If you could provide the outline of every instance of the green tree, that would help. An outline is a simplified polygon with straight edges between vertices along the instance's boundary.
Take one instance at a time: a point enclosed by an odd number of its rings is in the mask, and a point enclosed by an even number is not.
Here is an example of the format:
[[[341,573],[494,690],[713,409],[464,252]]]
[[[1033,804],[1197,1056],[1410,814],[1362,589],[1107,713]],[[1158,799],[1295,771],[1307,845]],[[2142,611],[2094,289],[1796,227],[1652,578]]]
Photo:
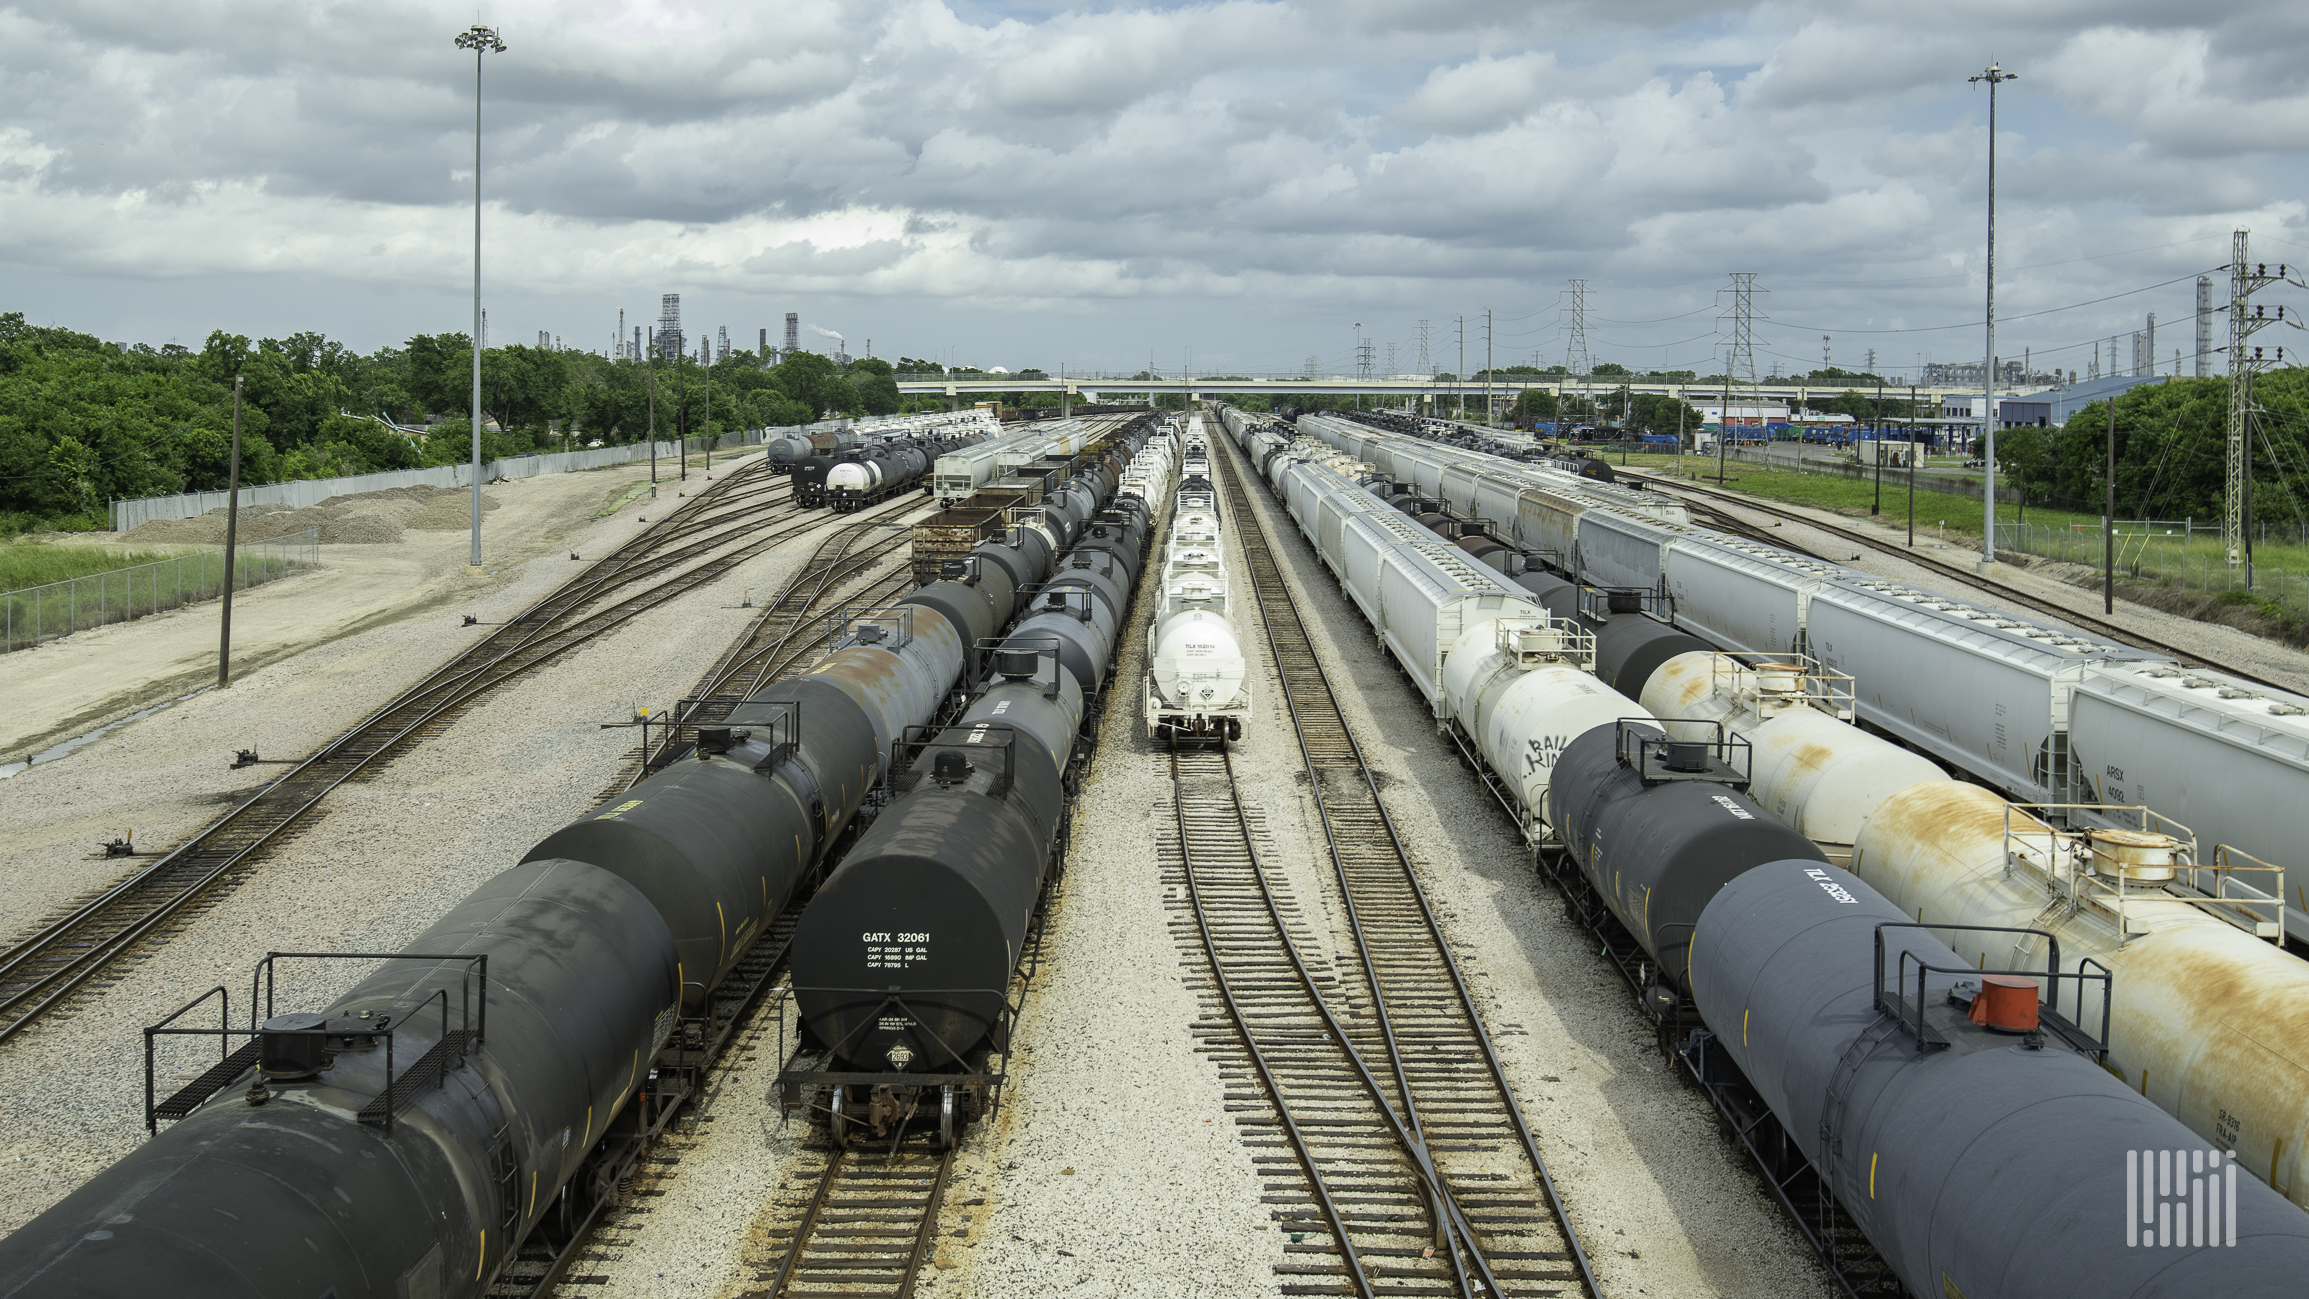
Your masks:
[[[903,401],[889,363],[875,358],[866,358],[855,362],[850,366],[849,381],[866,413],[873,415],[897,414]]]

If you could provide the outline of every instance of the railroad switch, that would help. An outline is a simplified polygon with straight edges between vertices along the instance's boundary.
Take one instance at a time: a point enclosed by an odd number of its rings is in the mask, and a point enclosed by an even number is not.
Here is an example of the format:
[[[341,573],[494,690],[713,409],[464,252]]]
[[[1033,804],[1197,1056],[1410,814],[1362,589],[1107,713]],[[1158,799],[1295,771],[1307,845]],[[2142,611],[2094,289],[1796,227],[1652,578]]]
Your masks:
[[[239,769],[258,764],[263,761],[256,749],[244,748],[236,751],[235,759],[231,765],[231,769]]]

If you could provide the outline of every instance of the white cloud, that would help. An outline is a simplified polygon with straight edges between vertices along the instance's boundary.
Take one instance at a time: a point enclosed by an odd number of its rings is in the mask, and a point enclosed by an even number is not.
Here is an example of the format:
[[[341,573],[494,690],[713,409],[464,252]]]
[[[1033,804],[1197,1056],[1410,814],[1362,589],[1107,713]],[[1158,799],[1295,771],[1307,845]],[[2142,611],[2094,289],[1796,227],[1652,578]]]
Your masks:
[[[1169,8],[1032,8],[990,21],[937,0],[798,0],[773,8],[722,3],[497,0],[483,9],[512,47],[484,68],[491,292],[586,302],[675,288],[863,300],[942,317],[992,303],[1066,307],[1065,339],[1133,354],[1146,304],[1209,305],[1197,327],[1250,353],[1277,350],[1264,317],[1325,322],[1340,303],[1399,324],[1508,302],[1539,331],[1565,277],[1587,277],[1615,317],[1639,321],[1694,308],[1733,265],[1784,285],[1774,310],[1854,330],[1963,319],[1978,295],[1982,95],[1963,79],[1997,53],[2023,75],[2002,101],[2009,264],[2072,260],[2025,290],[2070,302],[2182,273],[2202,249],[2075,263],[2073,255],[2198,239],[2249,219],[2261,236],[2305,240],[2299,161],[2309,146],[2309,99],[2296,74],[2309,20],[2278,4],[2240,4],[2197,18],[2139,0],[2014,11],[1977,0],[1921,26],[1912,5],[1785,0],[1755,6],[1456,3],[1420,6],[1234,0]],[[471,9],[217,0],[158,8],[107,0],[0,8],[0,263],[68,288],[72,278],[262,277],[331,300],[328,285],[391,286],[454,299],[467,272],[473,62],[448,44]],[[2049,346],[2138,314],[2129,301],[2027,326]],[[314,321],[368,346],[357,323]]]

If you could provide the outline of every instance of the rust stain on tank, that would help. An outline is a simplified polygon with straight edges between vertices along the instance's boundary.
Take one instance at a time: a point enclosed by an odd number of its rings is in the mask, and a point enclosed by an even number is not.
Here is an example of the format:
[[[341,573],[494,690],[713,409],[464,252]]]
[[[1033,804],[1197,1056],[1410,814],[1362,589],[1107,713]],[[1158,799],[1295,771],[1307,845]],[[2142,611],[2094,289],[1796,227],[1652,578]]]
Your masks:
[[[2309,1197],[2309,1187],[2295,1172],[2309,1124],[2309,965],[2239,930],[2217,923],[2185,924],[2131,941],[2112,963],[2119,979],[2112,1036],[2127,1081],[2139,1086],[2141,1070],[2149,1070],[2147,1094],[2204,1136],[2237,1152],[2245,1167],[2299,1204]]]
[[[1870,835],[1889,833],[1910,840],[1928,842],[1956,830],[2001,834],[2007,822],[2008,801],[1979,786],[1957,781],[1926,781],[1905,788],[1881,804],[1869,818]],[[2009,822],[2014,829],[2043,832],[2049,829],[2040,821],[2024,813],[2015,813]]]
[[[1792,750],[1788,759],[1787,776],[1802,776],[1810,774],[1824,774],[1837,754],[1837,747],[1819,740],[1809,740]]]

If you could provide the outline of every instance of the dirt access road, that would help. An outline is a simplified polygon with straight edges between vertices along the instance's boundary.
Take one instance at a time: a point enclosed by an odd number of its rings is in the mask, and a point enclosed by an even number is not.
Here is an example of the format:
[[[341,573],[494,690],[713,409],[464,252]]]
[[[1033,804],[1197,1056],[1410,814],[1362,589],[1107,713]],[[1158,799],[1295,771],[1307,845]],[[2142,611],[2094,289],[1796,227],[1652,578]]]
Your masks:
[[[589,560],[639,527],[638,519],[653,514],[647,464],[507,481],[485,488],[484,575],[468,574],[469,534],[462,524],[454,530],[391,529],[399,541],[320,546],[320,568],[235,594],[233,623],[234,676],[377,627],[458,608],[494,617],[497,598],[534,559],[574,552]],[[0,659],[0,759],[21,762],[26,755],[216,681],[220,603],[211,601],[75,634]],[[428,658],[417,645],[409,669],[429,669],[450,653],[446,641]],[[669,510],[680,486],[668,483],[658,489]],[[541,595],[567,573],[542,573]],[[561,559],[571,573],[580,566]]]

